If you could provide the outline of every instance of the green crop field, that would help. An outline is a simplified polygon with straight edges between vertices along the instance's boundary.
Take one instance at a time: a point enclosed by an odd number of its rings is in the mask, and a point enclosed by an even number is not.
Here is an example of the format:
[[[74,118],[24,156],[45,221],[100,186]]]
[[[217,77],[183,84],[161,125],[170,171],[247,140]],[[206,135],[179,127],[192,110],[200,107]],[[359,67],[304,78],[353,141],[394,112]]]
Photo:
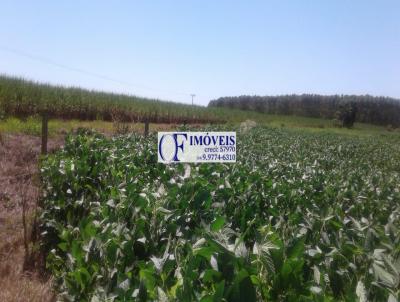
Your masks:
[[[76,136],[69,136],[62,150],[43,159],[41,163],[41,175],[45,194],[41,204],[41,230],[43,237],[42,249],[48,252],[47,265],[54,276],[60,299],[71,301],[148,301],[357,301],[394,301],[399,294],[400,266],[400,141],[399,135],[383,136],[350,136],[320,131],[301,131],[277,128],[257,127],[238,135],[238,162],[234,164],[189,164],[165,165],[157,163],[156,137],[152,135],[146,138],[138,135],[119,136],[110,139],[96,133],[82,132]]]
[[[213,110],[198,106],[194,106],[127,95],[102,92],[70,87],[71,88],[61,87],[38,83],[8,76],[0,76],[0,116],[24,118],[46,112],[52,118],[87,120],[96,120],[134,122],[140,122],[146,120],[158,123],[192,123],[219,122],[223,121],[221,110]]]
[[[41,116],[45,111],[50,118],[49,129],[50,135],[67,132],[80,127],[93,128],[103,132],[114,132],[115,124],[124,123],[129,125],[131,131],[142,131],[143,126],[137,124],[147,121],[153,124],[222,124],[235,125],[240,122],[251,120],[263,125],[267,125],[272,127],[302,129],[312,129],[319,132],[333,132],[354,135],[362,135],[381,134],[383,129],[393,132],[400,132],[393,125],[379,126],[358,122],[354,123],[353,131],[340,128],[333,119],[309,117],[292,115],[270,114],[247,110],[243,110],[221,107],[205,107],[143,98],[134,96],[87,90],[79,88],[55,86],[38,83],[8,76],[0,75],[0,132],[23,133],[38,136],[41,132]],[[318,111],[322,106],[313,108]],[[154,126],[153,130],[161,127]],[[364,103],[360,102],[361,108]]]
[[[3,126],[6,120],[16,118],[34,121],[40,126],[39,116],[44,112],[48,114],[50,119],[66,121],[96,121],[138,123],[147,120],[153,123],[166,123],[170,124],[191,123],[218,123],[243,121],[247,119],[258,121],[264,121],[267,115],[255,112],[232,109],[195,106],[122,94],[117,94],[95,91],[78,88],[57,86],[39,83],[0,74],[0,128],[7,128],[16,129],[12,126]],[[13,120],[11,124],[17,124]],[[33,132],[27,129],[28,133]]]
[[[31,1],[3,1],[0,7],[0,151],[0,302],[369,302],[400,302],[400,0],[378,1],[178,1]]]

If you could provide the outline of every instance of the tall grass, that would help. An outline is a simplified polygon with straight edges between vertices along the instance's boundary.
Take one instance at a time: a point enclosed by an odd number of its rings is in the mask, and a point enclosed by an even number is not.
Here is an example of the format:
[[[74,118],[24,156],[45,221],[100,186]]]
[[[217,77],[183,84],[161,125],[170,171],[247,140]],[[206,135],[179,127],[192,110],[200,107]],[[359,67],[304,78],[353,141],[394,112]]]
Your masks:
[[[212,113],[216,111],[199,106],[194,106],[145,98],[129,95],[101,92],[72,87],[53,86],[4,75],[0,75],[0,115],[24,118],[46,112],[53,118],[88,120],[120,121],[125,122],[141,122],[146,120],[157,123],[205,123],[223,122],[222,115]]]
[[[40,132],[40,121],[36,117],[46,110],[54,125],[54,129],[68,127],[60,120],[67,120],[73,124],[82,123],[78,121],[113,122],[142,122],[146,120],[152,123],[162,124],[201,123],[237,123],[248,119],[274,127],[297,128],[310,128],[322,131],[334,128],[339,132],[349,132],[342,129],[336,129],[331,120],[318,118],[271,114],[227,108],[194,106],[178,103],[145,98],[129,95],[102,92],[72,87],[69,88],[38,83],[19,78],[0,75],[0,130],[8,131],[22,128],[24,133],[36,134]],[[381,132],[381,127],[374,127],[370,125],[357,123],[354,129],[366,132],[374,130]],[[90,126],[97,128],[111,127],[108,125],[94,125],[90,122]],[[23,119],[22,123],[13,117]]]

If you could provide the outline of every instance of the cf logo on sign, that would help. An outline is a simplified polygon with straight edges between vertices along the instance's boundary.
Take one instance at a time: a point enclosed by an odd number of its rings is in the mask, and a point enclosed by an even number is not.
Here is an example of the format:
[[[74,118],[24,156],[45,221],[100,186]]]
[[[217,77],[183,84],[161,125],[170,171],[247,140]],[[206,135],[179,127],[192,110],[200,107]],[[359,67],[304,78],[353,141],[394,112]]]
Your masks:
[[[159,155],[164,162],[179,162],[181,154],[185,152],[184,149],[184,143],[187,139],[187,133],[172,133],[170,134],[164,134],[159,138],[159,142],[158,149]]]

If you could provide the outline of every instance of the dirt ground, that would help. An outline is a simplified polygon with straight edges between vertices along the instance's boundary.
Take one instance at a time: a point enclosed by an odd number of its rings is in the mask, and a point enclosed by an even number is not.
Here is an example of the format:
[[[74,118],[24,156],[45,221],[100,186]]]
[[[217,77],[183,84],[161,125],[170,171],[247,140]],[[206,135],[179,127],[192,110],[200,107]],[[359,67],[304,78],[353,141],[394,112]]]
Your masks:
[[[53,301],[54,297],[51,287],[51,278],[44,272],[42,264],[32,261],[32,257],[26,257],[30,261],[25,261],[26,242],[28,250],[32,250],[33,244],[31,239],[32,231],[32,224],[39,192],[37,175],[38,169],[37,164],[40,152],[40,137],[24,135],[1,134],[0,139],[0,301]],[[54,150],[60,146],[64,140],[60,137],[49,139],[48,150]],[[25,223],[26,227],[24,232],[23,212],[25,212]]]

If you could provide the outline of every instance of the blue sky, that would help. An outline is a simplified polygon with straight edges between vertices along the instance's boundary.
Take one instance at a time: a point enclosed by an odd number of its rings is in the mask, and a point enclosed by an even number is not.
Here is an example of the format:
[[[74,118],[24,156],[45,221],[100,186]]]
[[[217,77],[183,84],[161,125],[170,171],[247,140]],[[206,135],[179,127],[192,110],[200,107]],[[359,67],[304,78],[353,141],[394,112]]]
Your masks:
[[[333,1],[311,1],[307,0],[277,1],[194,0],[178,1],[1,1],[0,18],[0,72],[52,83],[140,95],[189,103],[191,93],[196,93],[195,103],[206,105],[210,99],[226,96],[246,94],[270,95],[298,93],[385,95],[400,98],[400,1],[339,0]],[[106,79],[96,75],[105,75]]]

